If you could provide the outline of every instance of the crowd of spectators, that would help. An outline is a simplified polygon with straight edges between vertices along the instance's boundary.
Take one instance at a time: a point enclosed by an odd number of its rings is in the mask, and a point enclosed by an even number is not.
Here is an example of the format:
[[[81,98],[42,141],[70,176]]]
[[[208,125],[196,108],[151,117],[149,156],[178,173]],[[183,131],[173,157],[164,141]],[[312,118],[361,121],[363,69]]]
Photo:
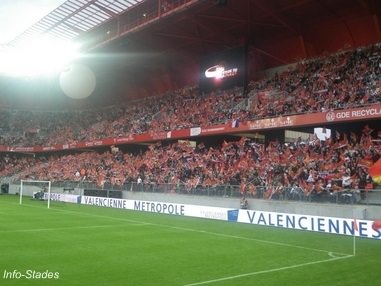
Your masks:
[[[106,182],[119,187],[132,182],[159,184],[184,185],[188,192],[198,187],[208,188],[220,185],[238,185],[243,196],[255,196],[261,186],[266,186],[264,196],[269,199],[277,197],[284,188],[300,188],[306,196],[327,191],[335,192],[350,188],[364,189],[372,182],[367,170],[380,156],[380,149],[375,138],[380,133],[365,126],[361,133],[337,134],[325,140],[314,139],[307,141],[298,140],[285,144],[275,141],[266,146],[245,138],[238,141],[225,142],[220,146],[205,146],[202,142],[193,148],[189,143],[159,144],[153,145],[137,154],[119,151],[99,152],[80,152],[67,155],[55,154],[51,155],[23,156],[0,154],[0,177],[12,177],[16,179],[28,179],[58,181],[95,182],[101,189]],[[46,146],[138,134],[226,123],[236,119],[241,121],[290,114],[317,112],[347,108],[381,102],[380,93],[381,65],[381,45],[374,45],[370,47],[346,51],[312,60],[302,61],[286,71],[265,79],[251,82],[246,92],[241,88],[204,94],[195,87],[186,88],[164,95],[134,101],[125,106],[116,106],[99,109],[73,112],[42,112],[15,110],[0,112],[0,145],[15,146]]]
[[[163,95],[133,101],[124,106],[114,106],[95,110],[51,112],[16,110],[3,110],[0,114],[0,145],[13,146],[43,146],[98,140],[104,138],[127,136],[131,134],[139,134],[226,123],[236,120],[243,121],[289,114],[320,112],[366,105],[381,102],[380,84],[381,74],[381,45],[373,45],[369,47],[346,51],[312,60],[301,61],[285,71],[259,81],[252,81],[245,92],[242,87],[224,91],[214,91],[205,95],[196,87],[189,87]]]
[[[275,74],[272,78],[250,83],[250,118],[256,118],[269,117],[288,114],[293,114],[317,112],[322,112],[334,109],[341,109],[367,105],[380,102],[381,98],[380,88],[381,72],[381,45],[374,45],[370,47],[346,51],[312,60],[300,62],[292,68],[280,74]]]
[[[53,112],[14,110],[4,110],[0,115],[0,145],[13,146],[47,146],[57,144],[74,143],[80,141],[91,141],[106,138],[114,138],[126,136],[130,134],[140,134],[150,132],[166,131],[203,125],[212,125],[221,122],[225,122],[224,117],[231,118],[233,113],[233,108],[241,98],[243,88],[237,88],[227,91],[200,95],[197,88],[184,88],[162,96],[157,96],[133,101],[127,105],[119,106],[113,106],[96,110]]]
[[[95,152],[85,152],[68,155],[30,156],[1,155],[0,166],[0,177],[11,176],[15,179],[26,179],[60,181],[94,182],[101,188],[107,183],[117,186],[131,183],[184,185],[189,192],[198,187],[205,189],[222,185],[240,186],[240,192],[246,196],[256,196],[258,187],[265,186],[264,198],[275,199],[285,187],[297,187],[303,190],[305,196],[329,190],[335,192],[347,189],[363,189],[373,182],[367,169],[380,158],[380,147],[376,138],[379,133],[365,126],[361,134],[337,134],[323,141],[316,137],[308,141],[297,140],[291,143],[282,144],[275,140],[266,146],[243,137],[238,141],[224,142],[219,146],[206,146],[200,142],[195,148],[187,141],[167,145],[155,144],[137,154],[119,151]]]

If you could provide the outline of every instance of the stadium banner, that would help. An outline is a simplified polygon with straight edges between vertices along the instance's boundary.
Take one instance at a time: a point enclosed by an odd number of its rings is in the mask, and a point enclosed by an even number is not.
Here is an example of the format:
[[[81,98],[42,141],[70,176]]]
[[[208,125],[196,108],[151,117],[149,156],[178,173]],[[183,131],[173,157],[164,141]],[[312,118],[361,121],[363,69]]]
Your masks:
[[[238,219],[237,221],[241,223],[246,223],[265,226],[269,226],[292,229],[310,231],[321,232],[344,235],[356,236],[375,239],[381,239],[381,230],[374,227],[374,222],[369,220],[358,220],[343,218],[329,217],[306,215],[262,211],[250,210],[239,210]]]
[[[134,206],[133,210],[149,212],[162,213],[176,215],[187,216],[192,217],[213,219],[220,220],[228,220],[228,213],[233,210],[228,208],[212,207],[173,203],[147,201],[133,200],[133,204]]]
[[[137,211],[150,212],[168,214],[185,216],[185,206],[184,204],[168,203],[162,202],[144,201],[136,200],[132,200],[133,204],[133,208],[132,209]]]
[[[321,232],[343,235],[356,236],[374,239],[381,239],[381,223],[377,221],[330,217],[284,213],[250,210],[216,207],[183,204],[163,202],[147,201],[85,196],[79,196],[64,194],[54,194],[56,200],[62,200],[66,196],[73,196],[70,202],[76,203],[74,197],[79,198],[80,204],[131,210],[166,214],[220,220],[226,221],[284,228],[297,230]]]
[[[80,196],[78,195],[69,194],[57,193],[50,193],[50,199],[52,201],[57,201],[71,203],[79,203],[80,201]],[[46,192],[44,192],[43,196],[43,200],[48,200],[48,196],[49,194]],[[33,192],[33,198],[39,192]]]
[[[237,208],[236,210],[232,210],[228,211],[228,221],[233,222],[237,222],[238,218],[239,211]]]
[[[85,196],[81,196],[81,204],[86,205],[92,205],[97,206],[114,208],[123,209],[133,209],[133,201],[124,199],[112,198],[103,197]]]
[[[207,218],[209,219],[237,221],[237,217],[232,212],[237,212],[237,209],[204,206],[183,204],[163,202],[148,201],[134,200],[99,197],[87,196],[81,196],[81,204],[115,208],[133,210],[147,212],[160,213],[174,215],[187,216],[201,218]]]
[[[190,129],[190,136],[199,136],[201,133],[201,127],[194,127]]]
[[[298,127],[315,125],[319,124],[334,123],[381,118],[381,103],[357,108],[334,110],[326,112],[321,112],[305,114],[292,115],[261,119],[243,122],[240,122],[238,126],[228,122],[226,124],[203,126],[205,127],[197,127],[186,129],[173,130],[168,132],[155,132],[140,134],[132,134],[116,138],[106,138],[98,140],[78,142],[66,144],[60,144],[49,146],[26,146],[22,147],[18,146],[6,146],[0,145],[0,152],[39,152],[54,151],[74,149],[90,148],[96,146],[109,146],[121,144],[125,144],[145,142],[154,142],[158,140],[173,139],[179,139],[197,136],[225,134],[234,132],[234,133],[257,130],[272,129],[290,127]]]
[[[239,129],[245,129],[246,124],[246,129],[253,130],[259,130],[266,129],[287,127],[292,126],[307,126],[319,124],[335,122],[336,123],[369,119],[377,118],[381,118],[381,105],[377,104],[364,107],[348,109],[342,110],[343,109],[324,112],[306,114],[292,115],[279,117],[263,119],[241,123]]]
[[[237,211],[234,209],[229,208],[213,207],[194,205],[185,205],[185,216],[195,217],[200,218],[204,218],[217,220],[221,220],[225,221],[229,220],[229,214],[233,211]],[[234,221],[234,219],[233,219],[229,221]]]

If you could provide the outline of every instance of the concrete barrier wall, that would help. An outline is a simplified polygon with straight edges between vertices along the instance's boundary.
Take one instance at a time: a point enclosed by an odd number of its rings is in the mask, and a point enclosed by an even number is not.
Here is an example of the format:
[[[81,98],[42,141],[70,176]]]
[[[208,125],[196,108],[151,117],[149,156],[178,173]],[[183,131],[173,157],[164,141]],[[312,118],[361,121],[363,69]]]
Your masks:
[[[292,201],[281,201],[257,199],[248,199],[249,205],[249,209],[254,210],[277,212],[322,216],[346,218],[355,218],[368,220],[381,219],[381,206],[360,204],[350,205],[345,204],[323,203],[319,203]],[[187,195],[172,193],[159,193],[139,192],[123,191],[123,199],[154,201],[160,202],[177,203],[206,206],[233,208],[239,208],[240,202],[239,198],[219,197],[215,197]],[[31,197],[34,191],[41,190],[32,186],[28,188],[24,188],[23,193]],[[10,185],[9,190],[9,194],[15,194],[20,192],[20,185]],[[64,188],[60,188],[52,187],[51,192],[60,193],[65,193]],[[83,189],[76,189],[71,193],[79,195],[83,194]]]
[[[355,217],[359,219],[381,219],[381,206],[363,205],[361,204],[351,205],[328,203],[318,203],[291,201],[276,201],[257,199],[248,199],[249,205],[249,209],[256,210],[286,213],[303,214],[308,215],[325,216],[345,218],[351,218]],[[136,192],[124,192],[123,198],[127,199],[177,203],[232,208],[239,208],[240,200],[236,198],[212,197],[175,194],[150,193]]]

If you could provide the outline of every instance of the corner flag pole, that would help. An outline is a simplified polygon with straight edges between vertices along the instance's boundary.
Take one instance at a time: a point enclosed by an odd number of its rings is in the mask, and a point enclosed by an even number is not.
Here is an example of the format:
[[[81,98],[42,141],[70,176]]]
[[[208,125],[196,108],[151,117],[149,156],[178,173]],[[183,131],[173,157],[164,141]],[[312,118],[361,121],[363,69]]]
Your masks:
[[[353,256],[356,256],[356,232],[358,232],[358,227],[356,218],[354,218],[353,221]]]
[[[49,210],[50,206],[51,194],[51,181],[49,181],[48,184],[48,202],[47,207]]]
[[[22,205],[22,201],[23,189],[23,180],[21,180],[20,193],[20,197],[19,204]]]

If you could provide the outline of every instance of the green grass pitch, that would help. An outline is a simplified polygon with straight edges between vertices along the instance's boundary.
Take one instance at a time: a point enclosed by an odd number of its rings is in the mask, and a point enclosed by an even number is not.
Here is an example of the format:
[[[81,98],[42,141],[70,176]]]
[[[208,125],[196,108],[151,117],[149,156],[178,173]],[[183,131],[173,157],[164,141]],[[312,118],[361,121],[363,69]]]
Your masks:
[[[290,285],[296,286],[325,285],[381,285],[381,240],[356,238],[356,256],[353,256],[353,237],[298,231],[212,220],[129,211],[71,204],[52,203],[51,208],[47,209],[46,203],[24,198],[23,205],[18,205],[18,196],[2,195],[0,199],[0,285],[62,285],[66,286],[77,285],[166,285],[275,285],[279,286]],[[17,279],[16,275],[24,275]]]

